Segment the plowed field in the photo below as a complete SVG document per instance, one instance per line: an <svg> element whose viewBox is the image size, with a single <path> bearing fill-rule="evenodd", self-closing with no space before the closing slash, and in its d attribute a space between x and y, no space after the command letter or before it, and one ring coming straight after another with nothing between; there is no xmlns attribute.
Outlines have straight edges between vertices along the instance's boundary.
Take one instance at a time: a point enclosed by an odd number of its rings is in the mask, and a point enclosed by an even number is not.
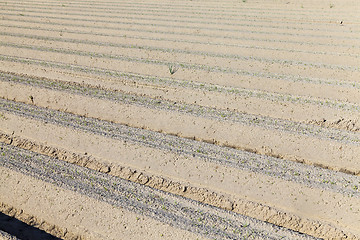
<svg viewBox="0 0 360 240"><path fill-rule="evenodd" d="M316 1L270 0L209 1L205 0L68 1L64 0L14 1L0 1L0 238L9 239L314 239L360 239L360 2L353 0Z"/></svg>

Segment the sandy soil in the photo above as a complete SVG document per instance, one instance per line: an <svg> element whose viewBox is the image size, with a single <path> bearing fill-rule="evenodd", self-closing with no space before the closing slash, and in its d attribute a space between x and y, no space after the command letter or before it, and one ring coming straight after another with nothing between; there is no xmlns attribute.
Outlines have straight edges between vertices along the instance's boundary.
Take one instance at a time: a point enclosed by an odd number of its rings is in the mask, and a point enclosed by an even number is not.
<svg viewBox="0 0 360 240"><path fill-rule="evenodd" d="M278 238L278 230L288 238L360 239L360 181L359 177L360 134L359 111L360 89L359 78L360 40L360 4L354 0L328 2L320 1L224 1L220 4L214 1L56 1L0 2L0 136L2 159L1 212L24 221L22 214L37 220L24 222L60 238L115 239L120 235L125 239L155 239L238 238L249 237L249 232L240 232L234 237L228 230L216 234L205 230L212 223L204 221L202 226L160 218L161 205L157 206L156 215L146 208L139 212L135 211L137 205L131 202L126 209L115 207L126 203L126 199L115 201L108 194L104 198L89 185L89 194L60 183L61 179L45 180L52 174L36 175L41 166L23 165L26 171L19 171L18 154L5 157L7 148L66 164L81 171L98 171L101 176L127 180L143 189L140 199L150 192L160 190L187 204L191 204L217 216L229 213L234 221L232 227L241 225L240 220L253 221L254 238ZM77 184L83 184L88 180L79 177ZM76 211L78 204L83 204L84 211ZM204 209L204 203L217 210ZM107 192L117 195L114 189ZM132 228L117 228L126 225Z"/></svg>

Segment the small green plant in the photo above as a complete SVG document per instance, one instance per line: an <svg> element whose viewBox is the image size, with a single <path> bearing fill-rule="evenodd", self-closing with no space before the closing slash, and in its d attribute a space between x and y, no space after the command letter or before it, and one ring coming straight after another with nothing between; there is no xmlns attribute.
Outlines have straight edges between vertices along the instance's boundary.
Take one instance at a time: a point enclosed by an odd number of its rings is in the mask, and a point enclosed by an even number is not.
<svg viewBox="0 0 360 240"><path fill-rule="evenodd" d="M336 6L334 4L329 4L331 5L328 7L333 8Z"/></svg>
<svg viewBox="0 0 360 240"><path fill-rule="evenodd" d="M178 69L178 67L174 65L169 65L169 71L172 76Z"/></svg>
<svg viewBox="0 0 360 240"><path fill-rule="evenodd" d="M246 3L248 1L246 0L242 0L243 3Z"/></svg>
<svg viewBox="0 0 360 240"><path fill-rule="evenodd" d="M241 227L248 227L250 225L247 223L243 224L242 223Z"/></svg>
<svg viewBox="0 0 360 240"><path fill-rule="evenodd" d="M6 116L0 113L0 119L3 120L7 120L7 118L5 117Z"/></svg>

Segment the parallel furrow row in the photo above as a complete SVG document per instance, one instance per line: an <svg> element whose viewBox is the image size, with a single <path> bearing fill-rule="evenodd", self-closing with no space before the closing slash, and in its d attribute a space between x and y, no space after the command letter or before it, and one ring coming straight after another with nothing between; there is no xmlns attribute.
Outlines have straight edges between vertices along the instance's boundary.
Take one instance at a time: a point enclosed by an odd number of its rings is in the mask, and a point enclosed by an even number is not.
<svg viewBox="0 0 360 240"><path fill-rule="evenodd" d="M256 34L268 36L275 35L291 37L299 37L316 38L312 41L317 42L318 38L323 39L337 39L356 40L360 39L355 35L350 37L339 35L326 35L322 34L316 35L312 34L279 32L269 31L265 31L253 30L255 31L247 30L243 30L238 28L234 29L227 29L223 27L208 27L202 26L200 30L205 30L219 32L225 32L220 35L229 35L229 33L235 34ZM122 21L106 20L101 20L103 21L115 23L116 22L125 25L153 27L162 27L171 29L175 29L198 30L199 27L188 26L176 24L170 25L171 24L150 23L129 21L129 22ZM109 18L109 15L103 15L89 14L80 12L76 13L71 13L67 12L66 15L69 16L78 16L77 20L83 20L81 17L94 17L102 19L103 18ZM39 16L48 18L50 17L46 15L54 16L54 12L46 11L27 10L26 13L32 13L43 14L45 15L37 15ZM4 14L7 12L24 12L19 9L8 9ZM125 17L121 16L117 15L111 18L121 19ZM149 20L155 21L155 19L147 19ZM30 16L22 14L20 15L28 16ZM39 9L38 7L33 9ZM171 32L171 30L168 31Z"/></svg>
<svg viewBox="0 0 360 240"><path fill-rule="evenodd" d="M91 1L25 0L0 2L0 239L47 238L76 240L126 239L360 239L360 103L360 71L359 4L354 0L334 0L330 3L310 0L301 1L227 0L220 3L214 0L171 1L167 0L103 0Z"/></svg>
<svg viewBox="0 0 360 240"><path fill-rule="evenodd" d="M139 9L157 9L170 8L178 10L190 10L194 8L194 6L186 5L182 5L172 2L171 4L167 3L157 4L145 2L136 2L126 3L112 2L108 2L108 4L95 2L90 3L86 2L77 1L70 4L71 8L92 9L101 10L101 12L106 12L102 10L110 11L114 9L122 9L136 6L138 10ZM234 10L234 5L226 7L224 5L220 6L217 6L216 10L210 7L205 7L204 5L200 5L196 6L197 11L216 12L231 12L235 13L244 12L248 13L252 11L259 13L264 13L264 9L251 7L241 4L243 5L238 5L239 9ZM285 15L289 13L288 15L295 15L290 12L297 12L297 15L305 15L314 17L313 12L317 13L316 17L325 16L332 10L328 11L324 10L323 14L318 14L317 10L308 9L305 14L303 10L285 9L268 8L269 11L273 11L275 12L270 14L279 14L280 11ZM48 3L32 1L33 2L11 3L7 3L3 5L8 6L22 6L26 5L35 6L61 7L64 8L67 4L51 3L53 4ZM107 5L107 7L103 7Z"/></svg>
<svg viewBox="0 0 360 240"><path fill-rule="evenodd" d="M185 11L180 9L174 9L170 7L167 9L161 8L163 9L156 8L150 9L152 8L143 8L143 9L136 7L130 6L132 7L121 7L118 12L123 12L124 10L129 13L133 12L137 12L141 15L155 14L158 13L164 14L164 13L177 15L176 14L182 15L187 17L196 16L221 16L221 18L248 17L255 17L261 19L288 19L286 20L293 19L308 19L309 15L305 14L290 14L286 17L283 16L287 14L282 14L280 17L276 12L272 15L268 16L262 12L263 13L260 17L258 13L252 14L245 10L244 13L238 11L234 11L232 14L231 11L204 11L204 12L196 10L189 11ZM328 21L333 19L328 17L314 18L314 15L310 15L314 20ZM107 13L113 13L116 11L111 10L110 11L108 7L106 10L102 10L102 12ZM60 10L65 8L60 6ZM350 19L354 19L353 15ZM26 6L30 9L31 7Z"/></svg>
<svg viewBox="0 0 360 240"><path fill-rule="evenodd" d="M360 197L360 181L358 177L317 167L309 166L291 161L256 154L219 146L211 144L164 134L147 130L111 123L104 121L75 115L63 112L55 111L24 104L0 99L0 110L16 114L28 118L37 119L46 122L51 122L55 124L80 130L114 139L124 140L129 142L176 153L201 159L204 161L210 161L233 168L240 169L291 181L312 187L329 190L356 197Z"/></svg>
<svg viewBox="0 0 360 240"><path fill-rule="evenodd" d="M189 200L176 196L152 189L148 187L77 166L28 151L13 147L0 143L0 147L2 151L0 165L33 177L60 187L68 189L110 204L115 207L120 207L139 214L146 215L159 221L164 222L191 232L203 235L210 238L232 239L242 237L250 237L254 239L276 239L284 237L291 237L302 238L302 235L273 225L264 223L244 216L227 212ZM312 239L314 238L303 236L303 239Z"/></svg>
<svg viewBox="0 0 360 240"><path fill-rule="evenodd" d="M22 25L22 26L10 24L1 24L2 27L6 27L14 29L27 29L35 31L40 30L47 32L57 31L67 33L73 33L81 35L88 35L110 37L115 37L120 39L125 38L160 41L164 41L172 43L181 43L200 44L205 46L212 45L210 46L231 47L236 47L236 48L273 50L278 51L293 53L303 53L315 55L324 55L343 56L347 56L355 58L359 58L359 54L347 52L316 51L316 50L307 51L284 48L269 47L263 46L255 46L240 44L236 44L220 42L213 41L215 42L198 41L183 39L175 38L177 39L172 38L141 36L137 35L133 36L131 35L104 33L96 32L98 33L76 30L78 31L72 31L69 29L60 29L45 27L31 27ZM45 23L42 21L25 21L29 23L34 23L49 26L47 25L58 26L77 27L89 29L102 29L126 31L138 33L143 33L170 34L179 35L179 33L168 31L165 32L142 29L124 28L118 28L120 27L113 28L106 26L99 26L99 27L92 25L75 24L73 23L69 24L63 23ZM244 38L238 38L238 40L246 40L263 41L265 42L270 40L266 39L260 39L248 38L242 37ZM24 23L24 21L20 21L16 19L8 19L12 22L20 22ZM350 46L332 44L330 46L344 47L348 47ZM291 42L287 41L288 43L293 44L300 44L300 42ZM325 47L330 45L324 44L316 43L317 45L321 45ZM180 34L184 36L190 35L185 33ZM305 44L309 45L308 41L307 43L301 43L301 46ZM352 46L352 48L356 48L356 46ZM285 42L280 40L278 42Z"/></svg>
<svg viewBox="0 0 360 240"><path fill-rule="evenodd" d="M219 18L215 21L207 20L209 21L201 21L188 20L191 19L206 19L204 18L197 16L185 19L175 16L168 14L143 14L143 16L153 16L153 18L134 16L136 15L128 13L124 14L124 11L114 13L118 13L117 18L132 20L152 20L156 22L158 21L162 22L163 21L181 23L193 23L209 25L217 25L221 24L224 28L226 26L249 27L269 28L274 29L284 29L314 31L339 32L345 33L339 28L331 29L323 29L330 26L334 26L334 24L320 24L324 26L324 28L320 28L317 26L315 26L319 28L314 28L313 24L309 27L304 27L302 22L301 26L295 25L297 23L291 22L287 22L286 20L280 21L275 21L281 25L277 26L271 25L265 25L269 23L269 20L265 21L258 20L246 18L240 19ZM102 8L96 7L96 10L87 12L97 12L104 13L104 11L95 11ZM59 10L64 10L64 7L59 6ZM51 8L47 8L41 7L40 9L45 9L52 10ZM84 12L85 7L81 7L81 12ZM355 33L356 29L354 27L352 33ZM252 24L243 24L251 21ZM245 23L239 25L239 21L243 22ZM37 5L35 9L39 9ZM73 8L67 10L72 11ZM16 11L16 8L11 9ZM7 7L10 5L4 5ZM113 10L108 12L114 12Z"/></svg>
<svg viewBox="0 0 360 240"><path fill-rule="evenodd" d="M272 64L276 63L285 66L290 66L297 65L307 67L319 68L332 69L351 71L357 72L360 71L360 68L354 66L329 64L325 64L313 62L307 62L290 60L272 59L263 58L250 56L243 56L235 54L225 54L209 52L169 48L160 48L149 46L144 46L124 44L117 43L83 40L65 38L55 37L48 37L30 34L20 34L14 33L0 32L1 35L40 40L56 42L71 43L75 43L99 46L105 46L121 48L126 48L143 50L156 51L166 53L176 53L192 55L205 56L223 59L229 59L247 61L254 61L263 63ZM20 27L18 28L26 29L41 30L49 32L57 32L57 29L41 28ZM67 30L61 32L81 34L81 32L77 31L71 31ZM41 50L41 47L33 46L34 47L29 46L28 48L34 49ZM17 45L13 45L13 47L22 48L26 48L25 46ZM11 46L10 43L1 42L2 45L7 46ZM14 26L8 25L0 25L4 27L12 27ZM353 57L358 58L358 55Z"/></svg>

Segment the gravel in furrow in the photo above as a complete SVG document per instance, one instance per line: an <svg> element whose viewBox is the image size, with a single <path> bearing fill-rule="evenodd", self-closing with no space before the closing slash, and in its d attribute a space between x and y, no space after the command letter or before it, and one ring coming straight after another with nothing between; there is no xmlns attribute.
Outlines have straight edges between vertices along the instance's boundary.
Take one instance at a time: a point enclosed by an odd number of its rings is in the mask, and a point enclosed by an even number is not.
<svg viewBox="0 0 360 240"><path fill-rule="evenodd" d="M46 79L22 76L0 72L0 81L7 81L59 91L64 91L76 94L102 99L106 99L117 102L121 102L127 104L132 104L148 108L170 111L180 112L184 114L189 114L194 116L215 119L221 121L227 121L239 123L247 125L258 126L268 129L283 131L298 135L312 136L318 138L341 142L345 144L349 144L360 145L360 133L336 129L327 128L315 125L274 118L234 111L213 108L179 102L175 102L161 99L156 99L132 94L128 94L120 91L112 91L108 89L104 89L77 84ZM358 111L359 106L355 104L356 108L355 111Z"/></svg>
<svg viewBox="0 0 360 240"><path fill-rule="evenodd" d="M344 47L352 49L353 48L360 48L360 46L356 45L343 44L337 43L322 43L316 40L312 41L306 41L306 42L291 40L286 40L267 38L242 37L236 36L230 36L223 34L214 34L196 33L196 36L205 37L210 37L213 39L219 38L220 39L243 40L257 41L262 42L275 42L296 44L303 45L319 46L338 47ZM172 29L166 31L154 30L138 29L134 27L130 27L127 31L131 31L138 32L138 31L152 33L157 33L169 35L174 35L194 36L194 33L190 33L180 32L173 31L173 29L177 29L177 25L170 28ZM23 13L25 11L21 11L21 17L30 17L52 19L58 19L80 21L92 22L94 21L89 19L67 18L63 18L52 16L36 16ZM125 24L121 21L107 20L95 20L98 22L110 23L121 24ZM1 12L2 15L13 16L19 16L19 14L13 14L6 12ZM25 12L44 13L40 11L38 11L27 11ZM97 34L93 32L92 34L95 35L103 36L103 34ZM107 35L110 36L118 37L122 35ZM177 42L181 42L182 40L178 38Z"/></svg>
<svg viewBox="0 0 360 240"><path fill-rule="evenodd" d="M290 161L256 154L231 148L219 146L207 143L151 131L122 125L96 119L84 117L64 112L51 110L21 103L0 99L0 110L26 117L75 129L115 139L123 140L157 149L160 149L178 154L195 157L204 161L210 161L233 168L240 169L299 183L308 186L336 192L355 197L360 197L360 179L356 176Z"/></svg>
<svg viewBox="0 0 360 240"><path fill-rule="evenodd" d="M246 61L257 61L257 62L274 64L275 63L290 66L301 66L315 68L335 69L345 71L360 71L360 67L318 63L314 62L296 61L292 60L272 59L249 56L243 56L236 54L224 54L200 51L195 51L170 48L162 48L147 46L142 46L135 44L131 45L105 42L98 42L87 40L68 39L52 37L48 37L26 34L21 34L0 32L0 35L11 36L33 39L40 40L83 44L99 46L109 46L113 47L144 50L161 52L166 53L176 53L211 57L218 58L239 60ZM64 53L69 53L88 56L105 58L118 59L119 56L110 54L106 54L80 51L74 51L63 49L50 48L29 45L0 42L0 45L6 46L44 51L54 51ZM35 28L27 27L25 29L29 29L51 31L59 31L56 29L33 27ZM111 27L93 27L91 28L106 29L112 29ZM78 31L64 31L71 33L78 33ZM75 24L68 24L69 26L73 26ZM13 26L5 25L9 28ZM117 28L113 28L114 30L118 30ZM182 63L178 63L179 65L183 65ZM55 25L53 22L51 25Z"/></svg>
<svg viewBox="0 0 360 240"><path fill-rule="evenodd" d="M63 188L68 189L110 204L117 207L121 207L135 213L148 216L157 220L185 230L200 234L210 238L221 239L240 239L244 238L263 239L316 239L310 236L279 227L275 225L263 222L197 202L157 190L145 186L74 165L55 159L11 146L1 143L0 144L1 153L0 158L0 165L24 174L29 175Z"/></svg>

